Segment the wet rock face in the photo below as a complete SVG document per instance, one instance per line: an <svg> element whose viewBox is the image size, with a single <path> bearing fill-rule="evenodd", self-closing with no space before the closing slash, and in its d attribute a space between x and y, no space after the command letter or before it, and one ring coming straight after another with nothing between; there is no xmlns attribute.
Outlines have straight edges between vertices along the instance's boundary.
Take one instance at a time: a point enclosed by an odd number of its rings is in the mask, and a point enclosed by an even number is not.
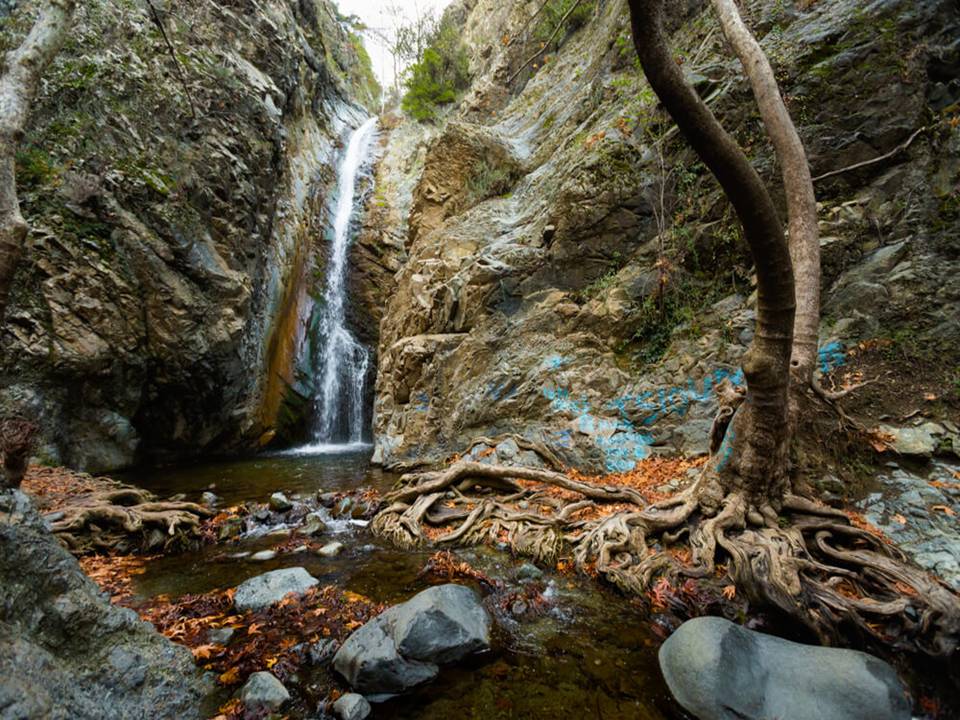
<svg viewBox="0 0 960 720"><path fill-rule="evenodd" d="M661 668L670 690L681 705L700 720L726 720L730 718L757 720L776 718L783 720L858 720L862 718L881 720L909 720L911 707L908 695L892 667L878 659L858 651L802 645L746 629L721 618L707 617L687 621L664 643L659 654Z"/></svg>
<svg viewBox="0 0 960 720"><path fill-rule="evenodd" d="M857 504L869 522L878 528L919 565L933 572L956 590L960 592L960 523L956 522L960 514L960 486L957 482L958 465L945 462L935 461L925 467L902 467L893 465L879 473L872 491Z"/></svg>
<svg viewBox="0 0 960 720"><path fill-rule="evenodd" d="M466 6L464 34L476 76L472 87L447 124L425 133L422 160L394 167L391 178L417 182L411 195L406 260L389 294L381 326L375 412L376 458L391 467L441 460L468 449L474 440L516 431L545 444L569 465L600 471L623 471L655 452L699 454L706 448L699 439L715 412L713 388L724 379L743 383L738 365L753 336L754 311L749 256L718 186L674 132L666 138L662 163L655 146L671 126L636 66L625 3L604 3L541 67L521 74L511 89L504 84L524 58L519 37L530 12L525 4L482 0ZM959 217L955 189L960 179L960 132L953 130L920 135L907 151L867 168L818 181L824 272L824 340L843 348L880 335L903 337L957 362L960 333L952 308L960 301ZM831 0L806 5L762 2L749 17L777 69L816 176L879 156L905 142L956 89L956 42L960 19L955 2L891 0L866 6L855 0ZM770 188L779 188L779 171L755 118L755 102L725 44L708 39L717 22L702 4L685 2L673 45L698 61L684 66L719 117L749 151ZM490 177L481 168L495 160L506 168L502 177ZM411 146L409 125L396 131L399 142ZM667 283L667 301L656 299L660 282ZM657 191L666 172L666 192Z"/></svg>
<svg viewBox="0 0 960 720"><path fill-rule="evenodd" d="M167 640L130 610L111 605L92 581L84 575L76 561L44 527L43 523L24 494L0 494L0 718L70 720L118 720L134 717L199 717L201 699L213 686L201 677L188 650Z"/></svg>
<svg viewBox="0 0 960 720"><path fill-rule="evenodd" d="M18 161L19 196L32 231L0 338L0 413L12 408L39 420L43 428L42 456L82 469L103 470L127 466L135 459L171 458L250 445L272 423L280 391L264 380L288 375L296 332L276 320L296 312L298 273L324 224L325 205L342 134L361 119L362 69L346 34L327 0L255 3L222 12L209 4L189 3L166 16L168 31L181 54L191 95L187 97L162 38L143 5L97 0L79 5L68 42L47 73Z"/></svg>

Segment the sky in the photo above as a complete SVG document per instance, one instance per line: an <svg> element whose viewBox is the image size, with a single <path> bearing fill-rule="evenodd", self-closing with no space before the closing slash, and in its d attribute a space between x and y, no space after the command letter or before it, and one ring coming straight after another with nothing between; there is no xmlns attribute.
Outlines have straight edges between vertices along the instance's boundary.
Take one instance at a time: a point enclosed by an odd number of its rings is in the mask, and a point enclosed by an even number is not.
<svg viewBox="0 0 960 720"><path fill-rule="evenodd" d="M388 23L384 10L388 3L381 0L334 0L338 6L342 15L356 15L367 25L372 28L385 29ZM366 33L364 39L374 67L375 72L382 86L386 87L393 83L393 65L389 54L379 41L374 38L371 33ZM438 12L448 5L451 0L392 0L393 4L404 9L410 17L414 16L417 11L423 12L432 8Z"/></svg>

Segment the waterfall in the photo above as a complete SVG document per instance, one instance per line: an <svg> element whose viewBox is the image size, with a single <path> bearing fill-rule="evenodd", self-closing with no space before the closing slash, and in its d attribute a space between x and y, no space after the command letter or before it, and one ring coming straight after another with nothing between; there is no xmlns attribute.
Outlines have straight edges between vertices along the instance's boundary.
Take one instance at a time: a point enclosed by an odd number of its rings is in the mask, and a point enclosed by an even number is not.
<svg viewBox="0 0 960 720"><path fill-rule="evenodd" d="M327 261L326 286L320 311L320 334L323 339L316 359L317 377L312 449L320 450L346 444L361 444L364 439L364 393L370 358L369 350L356 340L346 326L347 257L351 241L351 221L354 215L357 177L361 166L368 159L377 134L375 118L370 118L352 134L338 171L338 197L332 228L333 232Z"/></svg>

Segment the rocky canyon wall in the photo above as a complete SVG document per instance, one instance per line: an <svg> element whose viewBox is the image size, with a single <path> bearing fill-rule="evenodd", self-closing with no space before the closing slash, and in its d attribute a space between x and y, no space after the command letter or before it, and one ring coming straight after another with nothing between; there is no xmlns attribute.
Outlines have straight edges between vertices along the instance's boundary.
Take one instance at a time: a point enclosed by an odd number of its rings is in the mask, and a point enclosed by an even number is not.
<svg viewBox="0 0 960 720"><path fill-rule="evenodd" d="M176 58L143 2L96 0L80 4L68 43L49 70L18 159L19 192L31 233L0 340L0 409L37 417L42 428L41 459L90 470L114 469L139 461L159 461L251 447L274 424L297 351L308 261L323 233L329 193L343 136L374 107L375 80L358 51L358 40L327 0L213 2L190 0L158 6ZM3 43L17 42L29 19L15 15L3 21Z"/></svg>
<svg viewBox="0 0 960 720"><path fill-rule="evenodd" d="M382 171L382 208L411 208L403 221L390 221L408 256L390 286L381 328L375 413L376 459L393 468L438 461L469 449L480 438L493 438L500 460L511 460L522 450L506 436L516 433L547 446L571 466L606 471L626 470L651 453L705 453L718 382L742 382L738 364L753 334L753 280L749 255L726 199L659 106L636 63L625 1L588 2L589 14L523 70L523 62L538 49L536 22L528 23L540 3L478 1L456 5L471 58L472 88L436 127L403 122L388 141L386 152L406 159ZM960 94L960 10L949 0L888 0L867 4L853 0L806 2L747 2L744 11L770 56L818 177L892 152L888 159L818 180L824 273L821 371L843 373L859 347L876 362L865 369L881 377L896 363L938 388L926 414L939 421L944 441L960 449L957 432L960 276L960 133L956 123ZM707 4L693 1L675 6L675 53L689 80L737 138L782 204L779 175L748 85ZM890 403L870 389L861 402Z"/></svg>

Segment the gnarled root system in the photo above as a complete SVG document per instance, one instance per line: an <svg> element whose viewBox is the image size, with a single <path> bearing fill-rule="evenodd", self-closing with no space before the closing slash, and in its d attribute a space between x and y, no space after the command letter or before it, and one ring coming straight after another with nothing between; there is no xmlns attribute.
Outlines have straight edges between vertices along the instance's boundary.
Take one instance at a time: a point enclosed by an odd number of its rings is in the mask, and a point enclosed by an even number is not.
<svg viewBox="0 0 960 720"><path fill-rule="evenodd" d="M741 595L760 605L776 607L811 629L824 643L831 644L858 630L877 641L937 657L951 656L960 645L960 601L952 590L914 564L870 526L858 527L846 513L796 495L787 495L779 507L753 504L745 492L732 488L708 464L693 483L672 497L648 504L642 492L628 486L594 484L556 471L459 461L443 471L406 474L372 524L375 532L401 546L468 544L507 542L515 552L548 562L571 556L577 568L601 575L629 593L645 593L658 578L730 578Z"/></svg>

